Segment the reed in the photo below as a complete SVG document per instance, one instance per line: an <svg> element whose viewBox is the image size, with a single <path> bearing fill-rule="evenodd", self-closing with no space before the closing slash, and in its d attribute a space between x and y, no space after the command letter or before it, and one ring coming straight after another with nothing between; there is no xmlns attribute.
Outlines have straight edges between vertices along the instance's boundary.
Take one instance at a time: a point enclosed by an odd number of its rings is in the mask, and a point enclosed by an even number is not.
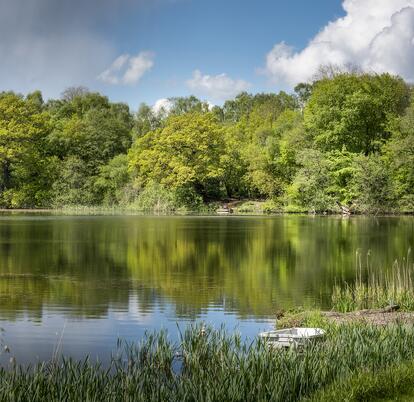
<svg viewBox="0 0 414 402"><path fill-rule="evenodd" d="M88 360L81 362L62 359L27 368L16 365L8 369L0 369L0 401L9 401L175 401L296 401L303 397L309 397L315 392L341 379L350 378L360 371L373 372L414 359L414 327L399 325L384 327L377 327L359 324L353 324L337 326L329 324L325 342L307 346L301 351L294 350L278 351L270 348L259 340L243 342L239 334L229 334L223 329L216 330L197 326L190 328L183 333L179 342L172 343L165 332L150 335L139 344L134 345L122 343L119 353L115 354L109 367L93 364Z"/></svg>
<svg viewBox="0 0 414 402"><path fill-rule="evenodd" d="M314 393L311 398L304 398L301 402L320 402L343 401L349 402L366 401L414 401L414 360L397 365L388 367L384 369L375 372L363 371L344 380L335 381L332 385Z"/></svg>
<svg viewBox="0 0 414 402"><path fill-rule="evenodd" d="M377 309L396 304L404 311L414 311L414 265L411 261L411 251L408 251L407 256L401 261L395 261L391 268L386 271L373 269L368 253L365 263L358 252L356 256L357 271L355 282L351 284L335 284L332 295L332 306L333 310L341 312L348 312L365 309Z"/></svg>

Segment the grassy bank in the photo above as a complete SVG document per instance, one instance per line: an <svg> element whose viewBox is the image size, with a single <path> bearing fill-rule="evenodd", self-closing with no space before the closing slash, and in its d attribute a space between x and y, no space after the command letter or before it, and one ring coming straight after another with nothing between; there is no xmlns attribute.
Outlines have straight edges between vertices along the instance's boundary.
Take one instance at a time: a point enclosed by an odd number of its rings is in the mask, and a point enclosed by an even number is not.
<svg viewBox="0 0 414 402"><path fill-rule="evenodd" d="M230 335L221 330L217 331L208 329L203 333L200 327L189 329L182 337L181 342L173 345L163 333L148 337L141 345L125 347L123 354L114 358L109 369L89 362L76 363L72 361L54 362L27 369L15 367L8 371L0 370L0 400L9 401L59 401L64 400L115 401L294 401L308 397L337 382L357 375L362 372L374 373L414 359L414 328L400 325L385 327L361 325L344 325L338 326L326 324L327 334L325 341L301 350L275 351L260 342L243 343L238 335Z"/></svg>
<svg viewBox="0 0 414 402"><path fill-rule="evenodd" d="M340 380L335 382L330 386L315 393L312 397L304 399L304 402L321 402L342 401L346 402L359 401L414 401L414 362L410 361L394 366L390 366L382 370L376 371L363 371L344 380Z"/></svg>

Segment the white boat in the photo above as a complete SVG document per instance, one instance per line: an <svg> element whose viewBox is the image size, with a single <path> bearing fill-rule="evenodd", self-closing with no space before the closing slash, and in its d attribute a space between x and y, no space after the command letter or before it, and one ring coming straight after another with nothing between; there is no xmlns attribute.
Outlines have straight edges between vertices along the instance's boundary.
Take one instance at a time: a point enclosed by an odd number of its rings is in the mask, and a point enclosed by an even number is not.
<svg viewBox="0 0 414 402"><path fill-rule="evenodd" d="M259 333L259 337L263 339L267 342L272 346L280 348L289 347L295 347L302 346L310 342L315 341L324 337L325 333L324 329L316 328L286 328L288 329L277 330Z"/></svg>

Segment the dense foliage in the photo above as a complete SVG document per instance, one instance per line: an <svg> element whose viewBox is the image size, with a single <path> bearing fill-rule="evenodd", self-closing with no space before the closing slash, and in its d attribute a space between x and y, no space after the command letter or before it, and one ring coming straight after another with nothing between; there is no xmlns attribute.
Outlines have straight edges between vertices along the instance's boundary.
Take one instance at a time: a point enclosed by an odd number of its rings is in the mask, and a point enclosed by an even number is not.
<svg viewBox="0 0 414 402"><path fill-rule="evenodd" d="M39 91L25 96L9 92L0 93L0 206L5 208L116 205L123 206L132 205L140 209L173 210L179 208L197 210L209 202L236 199L272 200L272 210L334 212L345 206L356 212L412 212L414 208L414 105L411 87L400 78L386 74L379 75L356 72L337 72L297 86L294 93L262 94L253 95L242 93L222 106L212 107L194 97L169 99L169 108L156 111L144 103L134 115L125 104L112 103L105 97L82 88L72 88L64 92L61 99L44 102Z"/></svg>

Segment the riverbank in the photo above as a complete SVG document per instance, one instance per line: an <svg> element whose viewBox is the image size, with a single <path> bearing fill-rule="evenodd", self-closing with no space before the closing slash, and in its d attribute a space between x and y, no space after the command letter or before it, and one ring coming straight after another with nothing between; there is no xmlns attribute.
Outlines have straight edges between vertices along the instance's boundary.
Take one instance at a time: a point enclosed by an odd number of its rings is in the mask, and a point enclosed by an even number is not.
<svg viewBox="0 0 414 402"><path fill-rule="evenodd" d="M184 208L170 209L157 208L145 209L140 208L134 205L98 206L89 206L77 205L52 208L0 208L0 213L37 213L71 215L120 215L122 214L168 216L172 215L183 216L190 215L245 216L285 215L328 216L350 217L355 216L374 216L378 217L395 216L414 216L414 211L390 211L387 213L365 213L353 212L349 214L344 214L340 208L334 211L326 212L316 212L312 209L296 208L283 208L270 201L245 200L237 202L217 202L205 204L200 208L196 210L192 210Z"/></svg>

